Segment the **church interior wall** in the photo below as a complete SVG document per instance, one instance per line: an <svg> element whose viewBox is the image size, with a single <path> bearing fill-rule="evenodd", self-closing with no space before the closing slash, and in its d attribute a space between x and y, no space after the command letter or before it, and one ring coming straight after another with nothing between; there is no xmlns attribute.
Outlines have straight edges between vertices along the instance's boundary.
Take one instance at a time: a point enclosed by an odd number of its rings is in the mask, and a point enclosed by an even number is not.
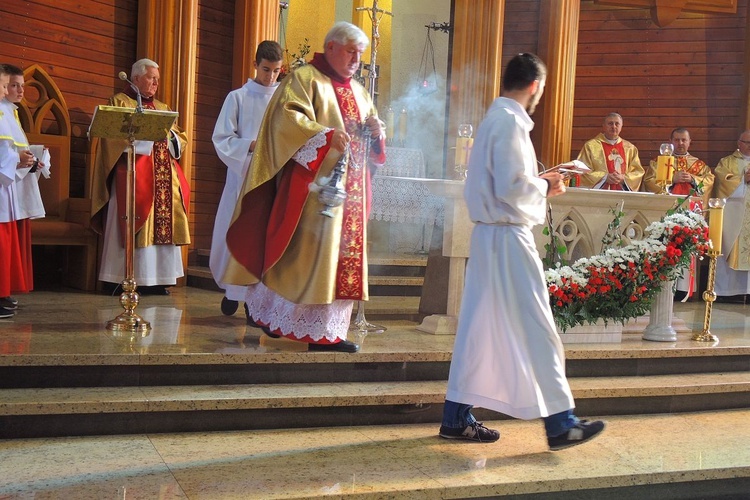
<svg viewBox="0 0 750 500"><path fill-rule="evenodd" d="M210 248L211 239L216 211L223 190L226 174L226 168L216 155L211 138L215 123L226 96L232 89L232 65L227 63L233 58L234 0L199 0L199 23L197 61L195 129L192 134L193 148L193 161L190 223L191 227L192 249Z"/></svg>
<svg viewBox="0 0 750 500"><path fill-rule="evenodd" d="M137 0L104 0L88 3L84 10L79 3L66 0L36 0L32 2L13 1L0 3L0 18L4 22L0 39L0 62L13 64L23 69L37 63L51 76L64 95L69 110L72 129L70 166L71 196L83 197L84 193L88 146L86 135L95 106L106 102L115 89L121 89L122 83L116 75L122 70L129 70L136 52Z"/></svg>

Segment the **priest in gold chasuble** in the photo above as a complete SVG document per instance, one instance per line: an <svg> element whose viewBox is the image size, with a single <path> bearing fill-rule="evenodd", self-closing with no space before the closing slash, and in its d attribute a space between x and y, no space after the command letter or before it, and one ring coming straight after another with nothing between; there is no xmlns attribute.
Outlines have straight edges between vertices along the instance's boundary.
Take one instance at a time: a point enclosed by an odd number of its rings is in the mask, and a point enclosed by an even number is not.
<svg viewBox="0 0 750 500"><path fill-rule="evenodd" d="M246 301L248 323L260 326L270 336L281 336L310 344L310 349L355 352L359 346L346 340L353 302L367 299L367 219L370 203L370 168L385 163L385 130L367 91L352 77L359 67L361 54L370 42L362 30L349 23L339 22L326 35L323 53L316 53L311 62L296 69L282 81L270 102L259 132L255 150L227 236L227 245L231 255L224 278L226 283L248 286ZM345 151L349 152L341 184L346 193L343 203L330 209L331 217L320 214L325 207L310 184L325 185L332 177L332 170Z"/></svg>
<svg viewBox="0 0 750 500"><path fill-rule="evenodd" d="M609 190L626 191L639 191L644 172L639 156L638 150L631 142L621 139L622 117L617 113L610 113L605 118L603 124L603 131L594 138L586 142L578 155L578 159L591 168L592 172L581 176L581 187Z"/></svg>
<svg viewBox="0 0 750 500"><path fill-rule="evenodd" d="M740 136L737 142L738 149L732 154L721 159L715 170L715 181L713 196L726 199L722 237L722 254L717 258L716 269L715 292L720 296L750 295L750 192L748 185L750 178L750 130L746 130Z"/></svg>
<svg viewBox="0 0 750 500"><path fill-rule="evenodd" d="M187 144L187 135L175 124L166 138L160 141L135 141L135 200L135 232L134 277L138 285L158 287L159 293L166 293L164 286L176 285L176 280L184 275L180 246L190 244L188 221L190 187L178 161ZM128 141L119 139L101 139L96 152L93 175L91 203L92 227L105 233L99 280L118 284L124 279L127 154ZM133 64L131 79L141 92L143 109L170 110L169 106L155 99L160 77L158 64L148 59L142 59ZM110 98L108 105L122 107L137 108L137 93L128 83L123 91Z"/></svg>
<svg viewBox="0 0 750 500"><path fill-rule="evenodd" d="M673 195L685 196L690 194L701 197L701 202L691 202L689 209L693 209L700 205L706 208L713 188L714 175L708 165L703 161L692 155L688 152L691 142L690 134L687 129L680 127L673 130L669 137L674 149L675 166L669 193ZM684 299L687 300L697 288L696 277L696 263L694 257L690 269L683 272L683 276L676 281L677 290L684 293ZM662 188L656 184L656 175L657 159L650 161L649 169L644 177L644 190L658 193Z"/></svg>
<svg viewBox="0 0 750 500"><path fill-rule="evenodd" d="M674 195L688 195L693 191L694 195L702 197L703 206L706 207L712 191L714 180L714 175L708 165L703 161L692 155L688 152L691 142L690 132L684 128L676 128L671 135L671 142L674 148L675 164L673 177L669 192ZM650 166L644 177L644 190L657 193L662 189L656 183L656 158L650 162Z"/></svg>

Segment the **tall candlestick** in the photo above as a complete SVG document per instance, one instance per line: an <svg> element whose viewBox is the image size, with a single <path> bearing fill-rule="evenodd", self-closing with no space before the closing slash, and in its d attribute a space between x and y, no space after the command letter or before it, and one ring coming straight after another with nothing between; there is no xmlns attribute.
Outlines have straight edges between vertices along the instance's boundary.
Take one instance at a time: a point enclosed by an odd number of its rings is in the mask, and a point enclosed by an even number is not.
<svg viewBox="0 0 750 500"><path fill-rule="evenodd" d="M674 168L674 158L670 155L659 155L657 158L657 163L656 178L657 182L661 182L667 184L671 184Z"/></svg>
<svg viewBox="0 0 750 500"><path fill-rule="evenodd" d="M709 238L712 245L712 249L717 255L721 253L723 222L723 213L726 200L722 198L711 198L709 201Z"/></svg>
<svg viewBox="0 0 750 500"><path fill-rule="evenodd" d="M408 116L407 111L404 107L400 113L399 124L399 138L402 145L404 145L406 140L408 124Z"/></svg>
<svg viewBox="0 0 750 500"><path fill-rule="evenodd" d="M395 137L394 138L395 132L395 117L394 113L393 108L389 106L385 114L386 122L386 133L387 143L390 144L394 141Z"/></svg>
<svg viewBox="0 0 750 500"><path fill-rule="evenodd" d="M473 138L467 137L458 137L456 140L456 146L455 165L462 166L467 166L470 158L471 148L473 145Z"/></svg>

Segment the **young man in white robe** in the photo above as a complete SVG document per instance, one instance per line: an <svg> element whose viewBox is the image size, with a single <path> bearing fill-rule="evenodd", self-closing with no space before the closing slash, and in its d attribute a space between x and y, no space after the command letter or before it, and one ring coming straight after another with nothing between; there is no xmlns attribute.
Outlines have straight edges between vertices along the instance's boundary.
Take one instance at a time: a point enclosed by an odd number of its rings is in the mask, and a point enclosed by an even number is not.
<svg viewBox="0 0 750 500"><path fill-rule="evenodd" d="M31 161L31 157L20 158L17 148L18 139L15 134L13 125L16 119L11 112L3 111L0 107L0 300L0 319L14 318L17 301L10 296L12 292L26 292L25 275L22 262L18 238L17 219L18 208L15 185L16 169L25 167ZM10 80L8 71L0 63L0 102L6 97Z"/></svg>
<svg viewBox="0 0 750 500"><path fill-rule="evenodd" d="M476 405L522 419L543 418L550 449L557 450L585 442L603 431L604 421L589 422L580 420L573 414L574 402L565 374L564 350L553 319L544 274L531 229L545 220L546 198L565 193L563 176L555 171L538 175L535 151L530 138L533 122L530 117L543 93L546 75L545 64L534 54L519 54L512 59L503 73L502 95L494 101L478 130L470 161L464 194L471 219L474 223L463 298L459 317L440 436L444 438L493 443L499 439L499 432L488 428L474 418L470 410Z"/></svg>
<svg viewBox="0 0 750 500"><path fill-rule="evenodd" d="M277 79L282 68L283 50L277 42L267 40L260 43L257 48L254 64L256 71L256 79L249 79L243 87L230 92L226 98L216 123L212 139L217 154L227 168L225 185L218 207L212 238L209 266L217 285L226 292L221 304L221 311L227 315L234 314L240 302L244 300L247 287L225 283L221 281L228 263L229 253L226 242L226 234L232 219L235 206L254 151L259 128L269 102L278 84Z"/></svg>
<svg viewBox="0 0 750 500"><path fill-rule="evenodd" d="M33 290L33 271L31 233L31 220L45 217L45 211L39 185L39 178L43 174L46 178L50 178L50 157L47 149L39 145L30 146L18 116L18 104L23 100L25 83L23 70L15 65L4 64L10 78L7 97L0 103L0 110L13 116L16 120L11 120L11 125L14 129L14 134L17 138L15 144L17 152L26 165L16 169L16 192L18 211L17 215L18 234L22 263L25 273L26 286L29 291ZM0 306L7 306L0 297Z"/></svg>

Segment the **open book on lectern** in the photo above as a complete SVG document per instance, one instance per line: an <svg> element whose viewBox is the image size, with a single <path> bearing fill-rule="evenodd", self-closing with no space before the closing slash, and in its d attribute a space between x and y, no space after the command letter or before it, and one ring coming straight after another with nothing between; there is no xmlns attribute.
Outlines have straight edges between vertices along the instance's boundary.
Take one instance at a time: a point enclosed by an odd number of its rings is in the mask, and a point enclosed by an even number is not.
<svg viewBox="0 0 750 500"><path fill-rule="evenodd" d="M170 130L179 114L173 111L168 111L145 109L138 113L134 108L100 105L95 108L89 132L89 136L111 139L123 139L127 140L131 138L131 131L133 140L152 141L158 141L167 138Z"/></svg>

